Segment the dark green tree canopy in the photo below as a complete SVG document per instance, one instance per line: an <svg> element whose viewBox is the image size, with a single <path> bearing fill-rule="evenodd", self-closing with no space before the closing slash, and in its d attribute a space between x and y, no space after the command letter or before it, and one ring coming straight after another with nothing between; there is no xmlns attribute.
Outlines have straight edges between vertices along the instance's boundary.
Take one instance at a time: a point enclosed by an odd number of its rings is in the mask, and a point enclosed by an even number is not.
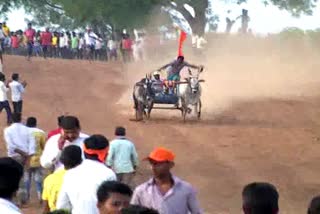
<svg viewBox="0 0 320 214"><path fill-rule="evenodd" d="M0 0L0 13L4 14L14 8L24 7L27 12L33 15L35 23L41 26L45 26L51 24L57 24L66 28L72 28L89 24L96 26L101 26L112 25L119 29L124 28L131 28L143 26L157 13L159 13L162 6L173 8L182 14L189 23L191 27L196 34L203 34L205 25L208 22L207 13L214 13L215 8L209 8L208 0L119 0L79 0L75 1L69 0ZM289 11L292 15L297 16L304 14L311 15L314 7L316 6L317 0L260 0L266 5L271 4L275 5L281 9ZM194 8L195 12L194 18L183 5L187 4ZM242 3L248 0L219 0L228 3ZM175 6L171 3L174 2Z"/></svg>

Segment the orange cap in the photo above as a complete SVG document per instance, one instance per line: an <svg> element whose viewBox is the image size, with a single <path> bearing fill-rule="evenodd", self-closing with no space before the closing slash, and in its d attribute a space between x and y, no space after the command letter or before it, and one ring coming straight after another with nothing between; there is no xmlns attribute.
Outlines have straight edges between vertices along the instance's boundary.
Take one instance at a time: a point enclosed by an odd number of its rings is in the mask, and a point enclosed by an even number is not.
<svg viewBox="0 0 320 214"><path fill-rule="evenodd" d="M159 162L163 162L168 161L173 162L175 157L175 154L169 150L165 148L159 147L155 149L154 149L145 160L151 160L149 159Z"/></svg>

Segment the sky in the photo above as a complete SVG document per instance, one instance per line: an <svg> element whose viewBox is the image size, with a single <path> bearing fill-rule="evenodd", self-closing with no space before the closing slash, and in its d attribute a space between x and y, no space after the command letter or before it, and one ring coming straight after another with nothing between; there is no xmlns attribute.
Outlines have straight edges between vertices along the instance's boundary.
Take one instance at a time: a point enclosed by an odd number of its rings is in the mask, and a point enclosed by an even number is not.
<svg viewBox="0 0 320 214"><path fill-rule="evenodd" d="M314 11L313 16L302 16L299 18L295 18L290 15L287 11L280 10L276 7L272 5L264 6L260 0L248 0L248 2L244 4L239 5L235 4L227 4L220 0L211 0L212 5L215 13L217 13L220 17L220 22L218 26L218 31L223 32L226 26L225 19L227 16L232 19L234 19L241 14L241 9L248 9L251 20L249 24L249 28L251 28L254 33L262 34L271 33L276 33L280 31L286 27L298 27L305 30L309 29L313 29L320 28L320 4ZM11 30L25 29L26 27L25 18L32 18L25 13L23 9L18 9L20 10L15 10L8 14L8 18L7 23ZM240 26L240 19L234 26L233 30L235 33ZM229 9L231 12L227 13Z"/></svg>

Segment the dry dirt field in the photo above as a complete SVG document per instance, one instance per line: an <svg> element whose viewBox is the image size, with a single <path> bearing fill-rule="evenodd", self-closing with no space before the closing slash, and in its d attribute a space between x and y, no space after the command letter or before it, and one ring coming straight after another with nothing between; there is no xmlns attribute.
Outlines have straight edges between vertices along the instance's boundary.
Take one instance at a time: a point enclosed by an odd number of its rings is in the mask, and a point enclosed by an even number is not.
<svg viewBox="0 0 320 214"><path fill-rule="evenodd" d="M128 137L134 141L141 159L157 146L164 146L173 150L176 154L175 174L192 183L197 190L201 205L207 214L227 213L234 214L241 213L241 192L244 185L254 181L266 181L275 184L280 193L280 208L282 214L305 213L308 203L313 196L320 193L320 174L319 165L320 143L319 139L320 123L320 98L319 94L320 72L320 64L316 58L299 58L288 61L277 57L270 59L259 57L252 62L253 56L230 59L225 55L208 59L203 63L207 69L204 73L203 95L204 111L202 121L191 119L184 125L179 112L155 111L150 121L137 123L129 120L133 115L131 95L132 83L147 71L159 66L163 63L135 64L127 67L117 63L108 63L60 60L37 58L28 63L23 57L5 56L5 74L10 75L14 72L19 72L22 79L29 83L24 99L24 117L37 116L40 127L47 131L56 127L56 116L63 114L71 114L80 117L83 132L90 134L101 133L112 139L115 125L124 125L128 131ZM144 181L151 175L148 164L141 162L136 180L138 184ZM39 206L33 202L23 212L29 214L40 213ZM4 129L5 113L0 114L0 129ZM0 155L6 155L4 141L1 140ZM4 139L1 131L0 138Z"/></svg>

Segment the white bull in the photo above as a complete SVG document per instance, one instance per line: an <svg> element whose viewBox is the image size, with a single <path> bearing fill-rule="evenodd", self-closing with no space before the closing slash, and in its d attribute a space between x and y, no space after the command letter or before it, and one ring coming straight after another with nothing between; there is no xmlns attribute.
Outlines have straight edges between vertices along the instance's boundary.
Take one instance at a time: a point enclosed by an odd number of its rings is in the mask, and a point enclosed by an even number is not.
<svg viewBox="0 0 320 214"><path fill-rule="evenodd" d="M199 78L200 74L203 70L203 67L200 67L195 74L189 69L189 77L186 78L187 84L179 84L178 89L178 94L181 104L182 114L184 122L185 122L187 112L189 115L192 111L192 109L188 106L193 106L198 119L200 119L201 115L201 109L202 105L201 100L201 92L202 92Z"/></svg>

